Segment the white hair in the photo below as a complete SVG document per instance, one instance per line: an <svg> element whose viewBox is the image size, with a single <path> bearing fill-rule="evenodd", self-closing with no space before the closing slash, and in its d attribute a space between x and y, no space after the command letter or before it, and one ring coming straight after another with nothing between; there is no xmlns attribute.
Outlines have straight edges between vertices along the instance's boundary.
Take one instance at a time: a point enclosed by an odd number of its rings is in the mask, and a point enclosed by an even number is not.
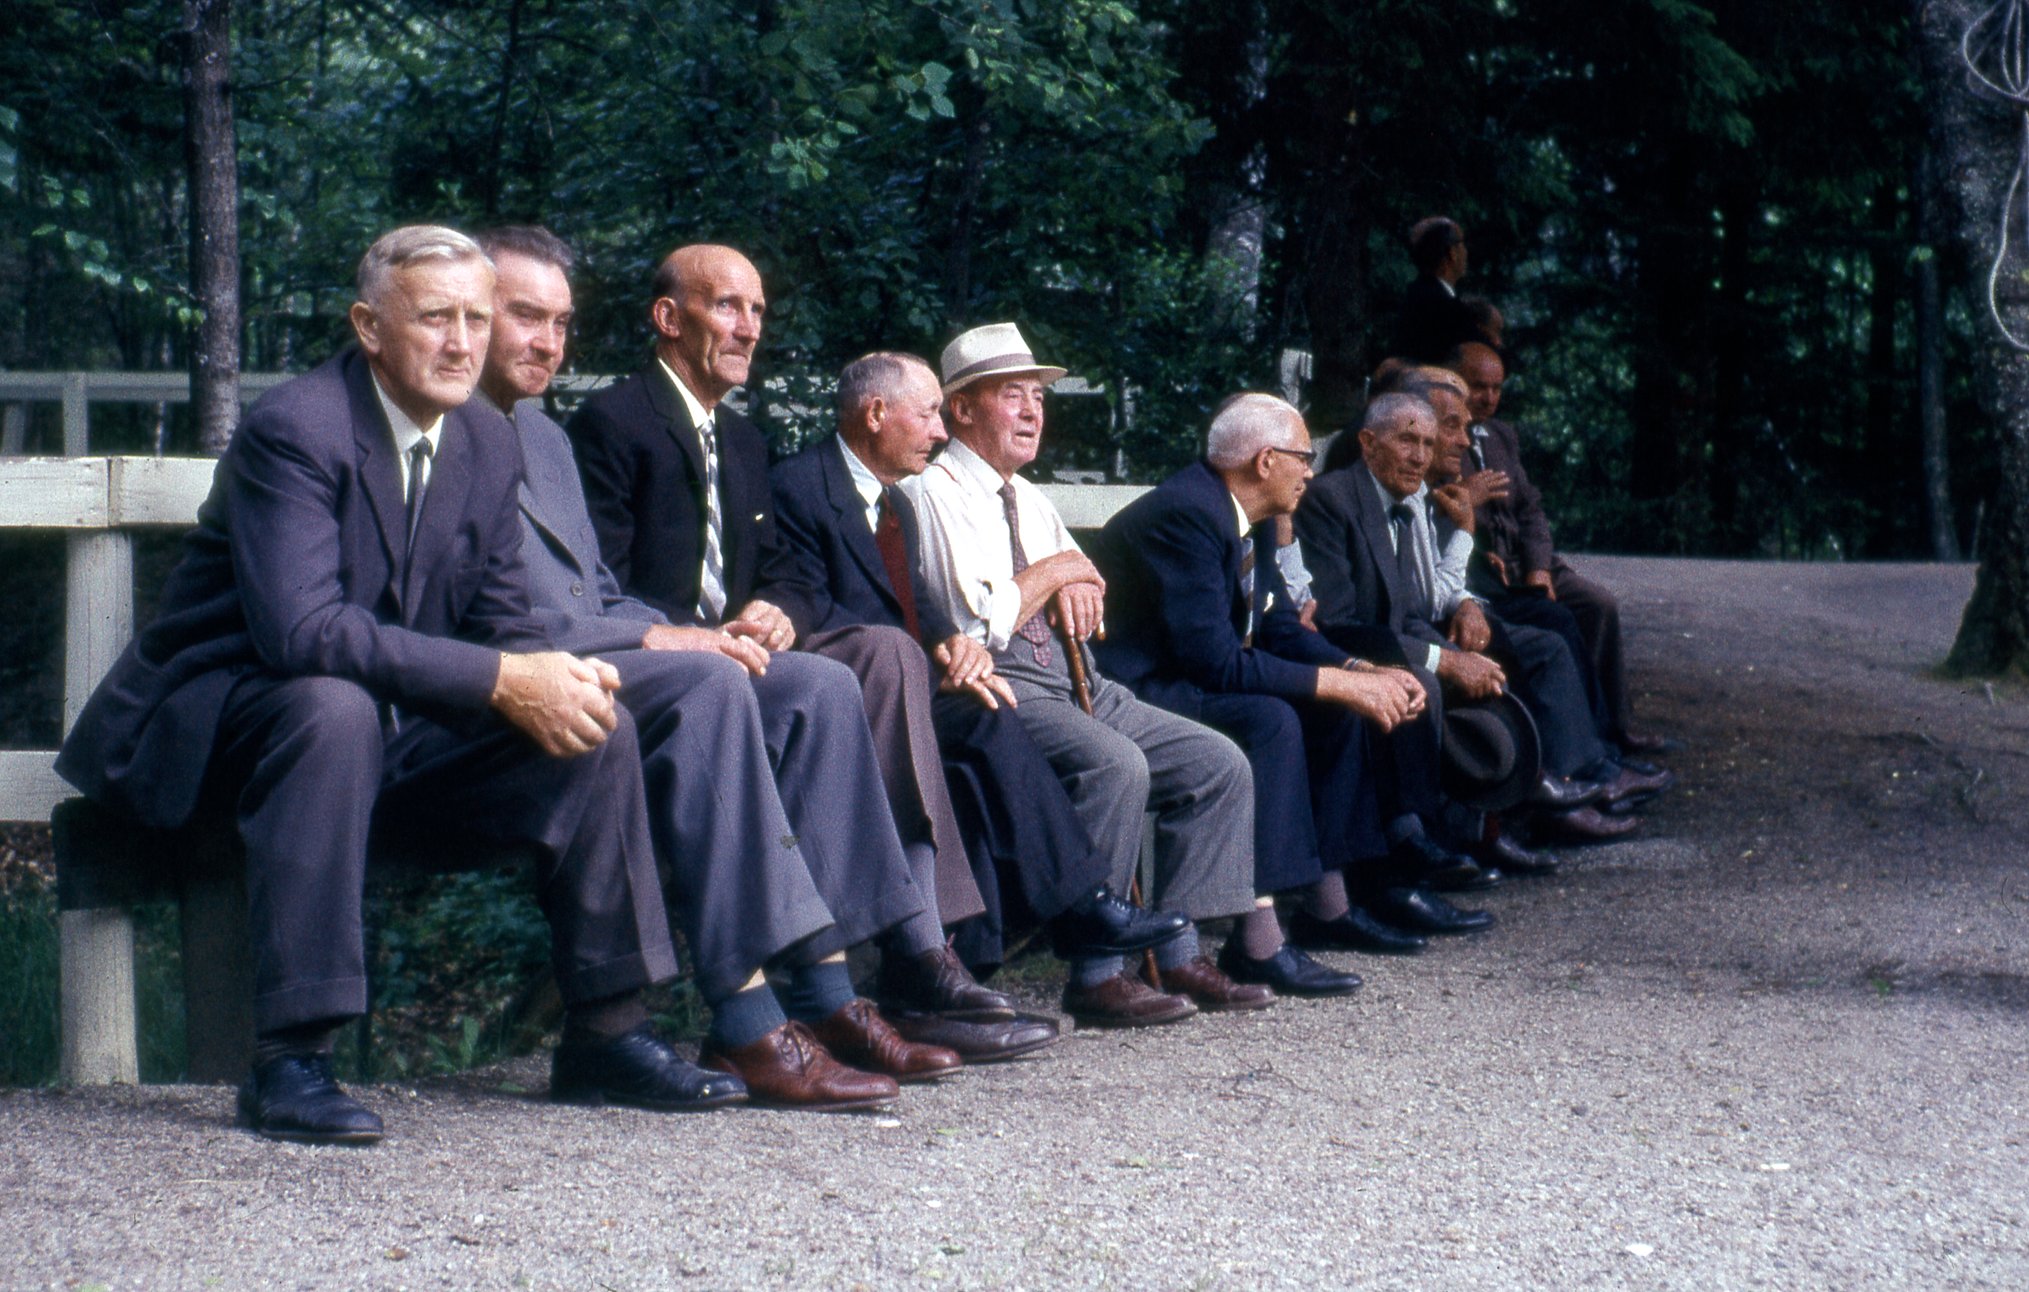
<svg viewBox="0 0 2029 1292"><path fill-rule="evenodd" d="M1435 420L1434 412L1430 404L1422 397L1405 393L1389 393L1375 397L1366 407L1361 429L1373 432L1377 437L1389 434L1418 417Z"/></svg>
<svg viewBox="0 0 2029 1292"><path fill-rule="evenodd" d="M479 244L466 234L446 226L428 225L410 225L396 228L376 239L359 262L356 279L357 299L376 308L383 300L396 271L421 261L439 259L454 262L475 259L491 264Z"/></svg>
<svg viewBox="0 0 2029 1292"><path fill-rule="evenodd" d="M1261 393L1245 393L1229 399L1216 414L1207 433L1205 456L1213 467L1223 469L1237 468L1251 460L1264 449L1289 447L1302 423L1302 416L1294 406L1279 397Z"/></svg>

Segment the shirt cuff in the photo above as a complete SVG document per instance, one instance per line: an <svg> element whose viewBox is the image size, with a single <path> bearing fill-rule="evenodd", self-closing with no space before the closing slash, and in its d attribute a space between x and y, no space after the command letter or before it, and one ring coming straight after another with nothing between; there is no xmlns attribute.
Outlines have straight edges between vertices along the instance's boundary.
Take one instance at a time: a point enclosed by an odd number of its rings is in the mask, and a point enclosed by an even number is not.
<svg viewBox="0 0 2029 1292"><path fill-rule="evenodd" d="M1433 643L1428 643L1426 647L1427 652L1425 669L1434 675L1438 670L1442 656L1443 649L1440 645Z"/></svg>
<svg viewBox="0 0 2029 1292"><path fill-rule="evenodd" d="M1020 586L1011 579L1005 582L983 581L985 613L981 616L986 639L984 645L991 651L1006 650L1019 626L1016 617L1020 611L1021 595Z"/></svg>

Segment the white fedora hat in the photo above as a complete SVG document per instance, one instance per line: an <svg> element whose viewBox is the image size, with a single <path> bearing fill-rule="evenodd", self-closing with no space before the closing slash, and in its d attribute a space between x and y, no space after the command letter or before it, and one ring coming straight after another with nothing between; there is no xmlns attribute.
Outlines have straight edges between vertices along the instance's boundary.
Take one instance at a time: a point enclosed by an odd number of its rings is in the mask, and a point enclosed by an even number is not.
<svg viewBox="0 0 2029 1292"><path fill-rule="evenodd" d="M997 323L974 328L960 335L946 346L941 355L942 392L947 395L982 378L1018 373L1036 373L1046 386L1065 376L1068 371L1061 367L1038 363L1016 325L1012 323Z"/></svg>

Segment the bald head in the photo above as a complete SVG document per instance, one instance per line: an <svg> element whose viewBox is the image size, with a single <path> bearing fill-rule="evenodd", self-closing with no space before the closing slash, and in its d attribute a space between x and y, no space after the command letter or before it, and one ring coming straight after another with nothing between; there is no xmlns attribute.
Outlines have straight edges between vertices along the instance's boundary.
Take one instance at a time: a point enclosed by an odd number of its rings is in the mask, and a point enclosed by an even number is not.
<svg viewBox="0 0 2029 1292"><path fill-rule="evenodd" d="M747 382L767 303L759 274L748 258L733 248L712 244L695 244L678 248L665 257L655 274L651 319L657 335L656 352L706 409L714 407L731 390Z"/></svg>

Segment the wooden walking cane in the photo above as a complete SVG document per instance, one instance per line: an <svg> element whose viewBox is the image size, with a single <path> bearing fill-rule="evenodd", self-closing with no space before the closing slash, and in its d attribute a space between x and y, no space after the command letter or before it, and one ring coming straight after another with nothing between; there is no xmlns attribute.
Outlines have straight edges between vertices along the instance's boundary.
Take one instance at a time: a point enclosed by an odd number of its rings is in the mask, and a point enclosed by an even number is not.
<svg viewBox="0 0 2029 1292"><path fill-rule="evenodd" d="M1081 709L1088 717L1094 715L1091 691L1081 643L1073 639L1068 629L1063 623L1058 623L1057 633L1065 648L1068 667L1076 698ZM1143 975L1156 990L1161 990L1158 965L1152 948L1144 951ZM1129 898L1138 907L1144 903L1139 874L1139 858L1129 880Z"/></svg>

